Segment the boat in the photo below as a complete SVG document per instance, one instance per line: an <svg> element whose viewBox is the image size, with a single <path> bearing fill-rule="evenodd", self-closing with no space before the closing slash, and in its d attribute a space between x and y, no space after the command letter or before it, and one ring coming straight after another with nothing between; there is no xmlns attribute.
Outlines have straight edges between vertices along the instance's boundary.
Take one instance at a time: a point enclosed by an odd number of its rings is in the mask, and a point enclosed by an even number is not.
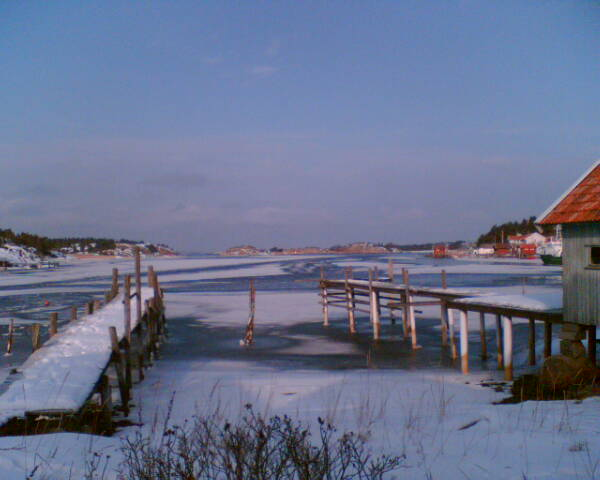
<svg viewBox="0 0 600 480"><path fill-rule="evenodd" d="M552 240L544 245L540 246L537 251L544 265L562 265L562 240Z"/></svg>

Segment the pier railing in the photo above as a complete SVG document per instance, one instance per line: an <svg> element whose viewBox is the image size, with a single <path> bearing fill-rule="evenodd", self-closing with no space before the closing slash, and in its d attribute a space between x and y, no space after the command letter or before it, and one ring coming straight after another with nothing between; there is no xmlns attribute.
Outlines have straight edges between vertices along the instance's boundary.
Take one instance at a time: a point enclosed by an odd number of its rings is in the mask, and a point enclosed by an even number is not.
<svg viewBox="0 0 600 480"><path fill-rule="evenodd" d="M441 345L449 348L451 359L461 359L461 369L464 374L469 372L469 333L468 312L479 313L479 324L482 359L488 358L488 343L486 331L486 315L493 315L496 323L496 344L498 369L504 369L506 380L513 380L513 345L514 339L513 318L523 318L529 322L528 359L530 365L536 365L536 345L535 322L544 322L544 357L552 356L552 324L563 323L562 309L531 308L490 302L482 292L462 288L456 289L448 288L446 271L441 270L441 284L439 288L423 287L411 285L408 270L402 268L402 283L395 283L393 263L389 262L387 277L380 279L378 269L369 269L369 280L354 280L352 268L347 268L343 279L326 279L323 267L318 281L324 326L329 326L329 308L340 308L347 311L349 334L356 334L357 312L368 314L374 342L380 341L382 310L387 310L390 323L395 325L397 317L401 318L404 339L410 338L412 349L422 348L418 343L416 313L418 307L439 305L440 311ZM589 330L589 356L595 363L595 327ZM454 322L458 314L458 325ZM459 338L457 343L457 325Z"/></svg>

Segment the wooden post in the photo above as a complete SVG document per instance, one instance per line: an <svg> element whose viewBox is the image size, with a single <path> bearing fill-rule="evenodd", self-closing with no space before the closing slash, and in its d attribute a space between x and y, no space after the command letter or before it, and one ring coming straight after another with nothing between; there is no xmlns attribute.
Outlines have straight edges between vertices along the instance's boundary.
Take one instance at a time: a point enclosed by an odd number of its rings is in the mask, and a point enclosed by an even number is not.
<svg viewBox="0 0 600 480"><path fill-rule="evenodd" d="M37 323L32 325L31 330L32 328L32 350L35 351L41 347L41 327L39 323Z"/></svg>
<svg viewBox="0 0 600 480"><path fill-rule="evenodd" d="M69 321L73 322L77 321L78 311L77 306L72 306L71 309L71 320Z"/></svg>
<svg viewBox="0 0 600 480"><path fill-rule="evenodd" d="M497 356L497 365L498 369L504 369L504 350L503 339L502 322L501 317L498 313L496 316L496 334Z"/></svg>
<svg viewBox="0 0 600 480"><path fill-rule="evenodd" d="M132 387L132 375L131 350L131 346L127 338L124 338L123 341L124 358L125 370L125 381L128 393Z"/></svg>
<svg viewBox="0 0 600 480"><path fill-rule="evenodd" d="M345 270L345 287L347 306L349 326L349 330L351 334L356 334L356 327L354 305L354 293L353 289L349 284L349 277L351 274L351 268Z"/></svg>
<svg viewBox="0 0 600 480"><path fill-rule="evenodd" d="M404 268L402 269L403 283L405 287L402 300L403 300L402 320L403 324L403 332L404 338L408 338L410 328L409 319L409 305L408 282L409 282L408 273L407 269Z"/></svg>
<svg viewBox="0 0 600 480"><path fill-rule="evenodd" d="M149 267L149 271L148 274L151 279L151 285L153 289L154 299L155 305L156 303L156 308L161 312L163 308L162 296L159 283L157 274L154 269Z"/></svg>
<svg viewBox="0 0 600 480"><path fill-rule="evenodd" d="M328 290L324 283L323 282L322 295L322 304L323 320L323 324L325 327L329 326L328 304Z"/></svg>
<svg viewBox="0 0 600 480"><path fill-rule="evenodd" d="M246 329L245 337L243 343L246 347L253 343L254 331L255 318L255 314L256 292L254 284L254 279L250 279L249 290L249 316Z"/></svg>
<svg viewBox="0 0 600 480"><path fill-rule="evenodd" d="M528 318L529 325L528 348L528 361L529 365L535 365L536 363L535 340L536 342L535 333L535 322L534 318Z"/></svg>
<svg viewBox="0 0 600 480"><path fill-rule="evenodd" d="M404 285L406 294L406 303L405 311L408 315L407 321L409 326L412 345L412 348L415 349L420 348L417 342L417 324L415 316L415 308L413 304L413 298L410 292L410 277L406 268L402 269L402 276L404 281Z"/></svg>
<svg viewBox="0 0 600 480"><path fill-rule="evenodd" d="M463 374L469 374L468 348L469 347L468 340L468 316L466 310L459 310L460 320L460 343L461 365L461 369Z"/></svg>
<svg viewBox="0 0 600 480"><path fill-rule="evenodd" d="M118 340L116 329L113 325L109 329L109 333L111 341L111 346L119 388L122 407L123 407L124 413L127 416L129 412L128 401L129 403L129 395L124 372L125 367L121 353Z"/></svg>
<svg viewBox="0 0 600 480"><path fill-rule="evenodd" d="M544 358L549 358L552 354L552 323L548 321L544 321Z"/></svg>
<svg viewBox="0 0 600 480"><path fill-rule="evenodd" d="M107 375L102 375L100 379L99 388L101 407L106 413L107 419L110 418L112 419L112 401L111 388L109 379Z"/></svg>
<svg viewBox="0 0 600 480"><path fill-rule="evenodd" d="M94 312L95 312L101 309L102 305L100 300L96 299L95 301L94 299L93 306Z"/></svg>
<svg viewBox="0 0 600 480"><path fill-rule="evenodd" d="M141 281L141 254L140 249L137 245L134 249L135 263L135 270L136 292L136 325L141 322L142 312L142 296L141 292L142 288Z"/></svg>
<svg viewBox="0 0 600 480"><path fill-rule="evenodd" d="M379 299L376 291L373 286L373 271L369 268L369 288L370 308L371 320L373 331L373 337L377 342L380 338L380 328L379 307L378 303Z"/></svg>
<svg viewBox="0 0 600 480"><path fill-rule="evenodd" d="M513 329L512 318L508 316L503 316L502 319L503 319L504 341L504 362L505 380L509 381L513 380Z"/></svg>
<svg viewBox="0 0 600 480"><path fill-rule="evenodd" d="M420 348L417 341L415 310L413 303L413 298L410 292L410 281L408 269L404 269L403 274L405 286L406 296L406 300L408 316L408 322L410 330L412 347L414 349Z"/></svg>
<svg viewBox="0 0 600 480"><path fill-rule="evenodd" d="M58 322L58 314L57 312L53 312L50 314L49 331L50 336L53 336L57 334Z"/></svg>
<svg viewBox="0 0 600 480"><path fill-rule="evenodd" d="M441 271L442 287L443 289L447 289L447 277L446 272L444 269Z"/></svg>
<svg viewBox="0 0 600 480"><path fill-rule="evenodd" d="M10 321L8 329L8 337L7 341L6 354L9 355L12 353L13 342L14 330L14 320L10 318Z"/></svg>
<svg viewBox="0 0 600 480"><path fill-rule="evenodd" d="M131 275L126 275L124 279L124 292L123 296L124 312L124 334L130 344L131 342Z"/></svg>
<svg viewBox="0 0 600 480"><path fill-rule="evenodd" d="M148 286L154 290L154 269L152 265L149 265L147 268L147 280Z"/></svg>
<svg viewBox="0 0 600 480"><path fill-rule="evenodd" d="M485 313L480 311L480 330L481 352L481 356L482 360L486 360L488 358L487 347L486 329L485 320Z"/></svg>
<svg viewBox="0 0 600 480"><path fill-rule="evenodd" d="M442 346L448 346L448 310L447 305L445 300L441 300L441 328L442 342Z"/></svg>
<svg viewBox="0 0 600 480"><path fill-rule="evenodd" d="M86 305L86 310L88 315L89 315L93 314L94 310L94 303L93 301L89 301Z"/></svg>
<svg viewBox="0 0 600 480"><path fill-rule="evenodd" d="M454 360L458 358L458 355L455 335L454 320L454 309L448 309L449 337L450 341L451 353L451 358Z"/></svg>
<svg viewBox="0 0 600 480"><path fill-rule="evenodd" d="M323 326L329 326L328 306L327 289L325 282L324 266L322 264L320 267L320 280L321 300L323 319Z"/></svg>
<svg viewBox="0 0 600 480"><path fill-rule="evenodd" d="M394 283L394 268L393 261L392 259L388 259L388 278L389 282ZM391 325L396 323L396 317L394 311L394 309L388 307ZM394 296L391 293L390 296Z"/></svg>
<svg viewBox="0 0 600 480"><path fill-rule="evenodd" d="M119 291L119 283L118 268L113 268L112 271L112 275L111 296L111 300L117 296Z"/></svg>
<svg viewBox="0 0 600 480"><path fill-rule="evenodd" d="M596 362L596 326L595 325L588 327L588 358L595 366Z"/></svg>

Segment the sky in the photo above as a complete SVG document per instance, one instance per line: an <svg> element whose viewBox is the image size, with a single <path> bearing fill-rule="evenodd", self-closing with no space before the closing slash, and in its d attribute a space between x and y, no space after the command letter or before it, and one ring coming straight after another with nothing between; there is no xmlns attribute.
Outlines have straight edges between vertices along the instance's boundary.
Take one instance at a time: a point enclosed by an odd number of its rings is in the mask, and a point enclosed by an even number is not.
<svg viewBox="0 0 600 480"><path fill-rule="evenodd" d="M358 241L409 243L475 239L495 224L540 214L600 156L600 1L471 1L211 1L4 1L0 2L0 227L52 236L98 236L163 242L185 252L211 252L246 243L260 247L327 246Z"/></svg>

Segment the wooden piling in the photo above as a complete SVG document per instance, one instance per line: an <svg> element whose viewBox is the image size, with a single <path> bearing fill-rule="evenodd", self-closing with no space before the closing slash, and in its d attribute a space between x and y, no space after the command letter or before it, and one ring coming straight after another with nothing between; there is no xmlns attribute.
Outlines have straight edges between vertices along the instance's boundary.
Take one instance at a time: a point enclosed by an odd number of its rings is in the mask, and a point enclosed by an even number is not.
<svg viewBox="0 0 600 480"><path fill-rule="evenodd" d="M504 369L504 349L503 340L502 321L501 317L498 313L496 316L496 335L497 357L497 369Z"/></svg>
<svg viewBox="0 0 600 480"><path fill-rule="evenodd" d="M488 358L487 347L486 329L485 320L485 313L480 311L480 330L481 352L481 356L482 360L486 360Z"/></svg>
<svg viewBox="0 0 600 480"><path fill-rule="evenodd" d="M8 334L6 350L6 354L9 355L12 353L13 344L14 332L14 319L10 319L10 322L8 328Z"/></svg>
<svg viewBox="0 0 600 480"><path fill-rule="evenodd" d="M127 338L122 339L123 348L123 352L125 372L125 379L126 387L129 392L133 385L132 378L132 367L131 356L132 354L131 345Z"/></svg>
<svg viewBox="0 0 600 480"><path fill-rule="evenodd" d="M253 343L254 331L255 318L256 304L256 290L254 284L254 279L250 279L249 290L249 316L246 329L245 337L243 342L245 346L249 346Z"/></svg>
<svg viewBox="0 0 600 480"><path fill-rule="evenodd" d="M412 348L416 349L420 348L417 341L416 323L415 312L412 295L410 291L410 280L409 273L407 269L403 269L403 279L405 286L405 295L406 299L405 304L406 306L405 311L408 315L407 322L409 326L410 331Z"/></svg>
<svg viewBox="0 0 600 480"><path fill-rule="evenodd" d="M31 325L32 335L32 350L35 351L41 347L41 325L38 323Z"/></svg>
<svg viewBox="0 0 600 480"><path fill-rule="evenodd" d="M403 335L405 339L408 338L410 329L409 320L409 308L408 301L409 303L408 286L408 272L406 268L402 268L403 283L405 287L401 300L403 304L402 313Z"/></svg>
<svg viewBox="0 0 600 480"><path fill-rule="evenodd" d="M504 364L505 380L509 381L513 381L513 327L512 318L509 316L502 316L503 322L503 328Z"/></svg>
<svg viewBox="0 0 600 480"><path fill-rule="evenodd" d="M595 366L596 362L596 339L597 333L595 325L588 327L588 333L587 337L588 343L588 358Z"/></svg>
<svg viewBox="0 0 600 480"><path fill-rule="evenodd" d="M349 327L350 334L355 334L356 330L354 294L354 289L350 286L349 281L350 276L352 273L351 267L345 270L345 290L346 296L348 317Z"/></svg>
<svg viewBox="0 0 600 480"><path fill-rule="evenodd" d="M106 414L112 418L112 401L111 388L109 379L107 375L102 375L100 378L98 390L99 390L100 396L101 407L106 413Z"/></svg>
<svg viewBox="0 0 600 480"><path fill-rule="evenodd" d="M552 354L552 323L548 321L544 321L544 358L549 358Z"/></svg>
<svg viewBox="0 0 600 480"><path fill-rule="evenodd" d="M447 275L445 270L443 269L442 268L441 275L442 287L443 289L447 289Z"/></svg>
<svg viewBox="0 0 600 480"><path fill-rule="evenodd" d="M370 308L371 320L373 331L373 339L377 342L380 338L380 329L379 304L379 298L376 291L373 287L373 270L369 268L369 290Z"/></svg>
<svg viewBox="0 0 600 480"><path fill-rule="evenodd" d="M50 314L49 331L50 336L53 336L57 334L58 328L58 314L57 312L53 312Z"/></svg>
<svg viewBox="0 0 600 480"><path fill-rule="evenodd" d="M116 328L112 326L108 328L111 341L111 345L114 365L118 383L122 407L125 415L127 416L129 412L128 401L129 403L129 392L127 386L125 375L125 367L124 360L122 356L118 340Z"/></svg>
<svg viewBox="0 0 600 480"><path fill-rule="evenodd" d="M454 323L454 309L447 309L448 314L449 332L449 336L451 351L451 358L455 361L458 357L458 355L456 343Z"/></svg>
<svg viewBox="0 0 600 480"><path fill-rule="evenodd" d="M73 322L77 321L78 315L78 311L77 306L71 306L71 314L70 321Z"/></svg>
<svg viewBox="0 0 600 480"><path fill-rule="evenodd" d="M141 292L142 288L141 281L141 254L140 247L136 246L134 249L135 276L136 286L136 324L140 323L142 316L142 296Z"/></svg>
<svg viewBox="0 0 600 480"><path fill-rule="evenodd" d="M393 261L390 257L390 259L388 259L388 278L389 282L394 283L394 268ZM391 325L396 323L396 317L393 308L388 308L389 312L390 321ZM394 296L391 293L390 296Z"/></svg>
<svg viewBox="0 0 600 480"><path fill-rule="evenodd" d="M124 312L124 332L125 338L131 343L131 275L125 275L124 282L124 292L123 296Z"/></svg>
<svg viewBox="0 0 600 480"><path fill-rule="evenodd" d="M535 333L535 321L533 317L528 319L529 324L528 347L528 361L529 365L536 365L536 357L535 344L536 340Z"/></svg>
<svg viewBox="0 0 600 480"><path fill-rule="evenodd" d="M440 303L441 307L441 326L442 346L448 346L448 310L446 302L442 299Z"/></svg>
<svg viewBox="0 0 600 480"><path fill-rule="evenodd" d="M461 365L461 369L463 374L469 374L469 367L468 352L469 348L468 337L468 316L466 310L459 310L460 320L460 343Z"/></svg>
<svg viewBox="0 0 600 480"><path fill-rule="evenodd" d="M112 269L112 273L111 296L111 300L117 296L119 291L119 279L118 268L114 268Z"/></svg>
<svg viewBox="0 0 600 480"><path fill-rule="evenodd" d="M99 299L95 299L97 300L94 300L93 305L94 312L98 311L101 309L102 305L101 301Z"/></svg>
<svg viewBox="0 0 600 480"><path fill-rule="evenodd" d="M93 301L89 301L86 305L86 311L88 315L89 315L93 314L94 310L94 303Z"/></svg>

